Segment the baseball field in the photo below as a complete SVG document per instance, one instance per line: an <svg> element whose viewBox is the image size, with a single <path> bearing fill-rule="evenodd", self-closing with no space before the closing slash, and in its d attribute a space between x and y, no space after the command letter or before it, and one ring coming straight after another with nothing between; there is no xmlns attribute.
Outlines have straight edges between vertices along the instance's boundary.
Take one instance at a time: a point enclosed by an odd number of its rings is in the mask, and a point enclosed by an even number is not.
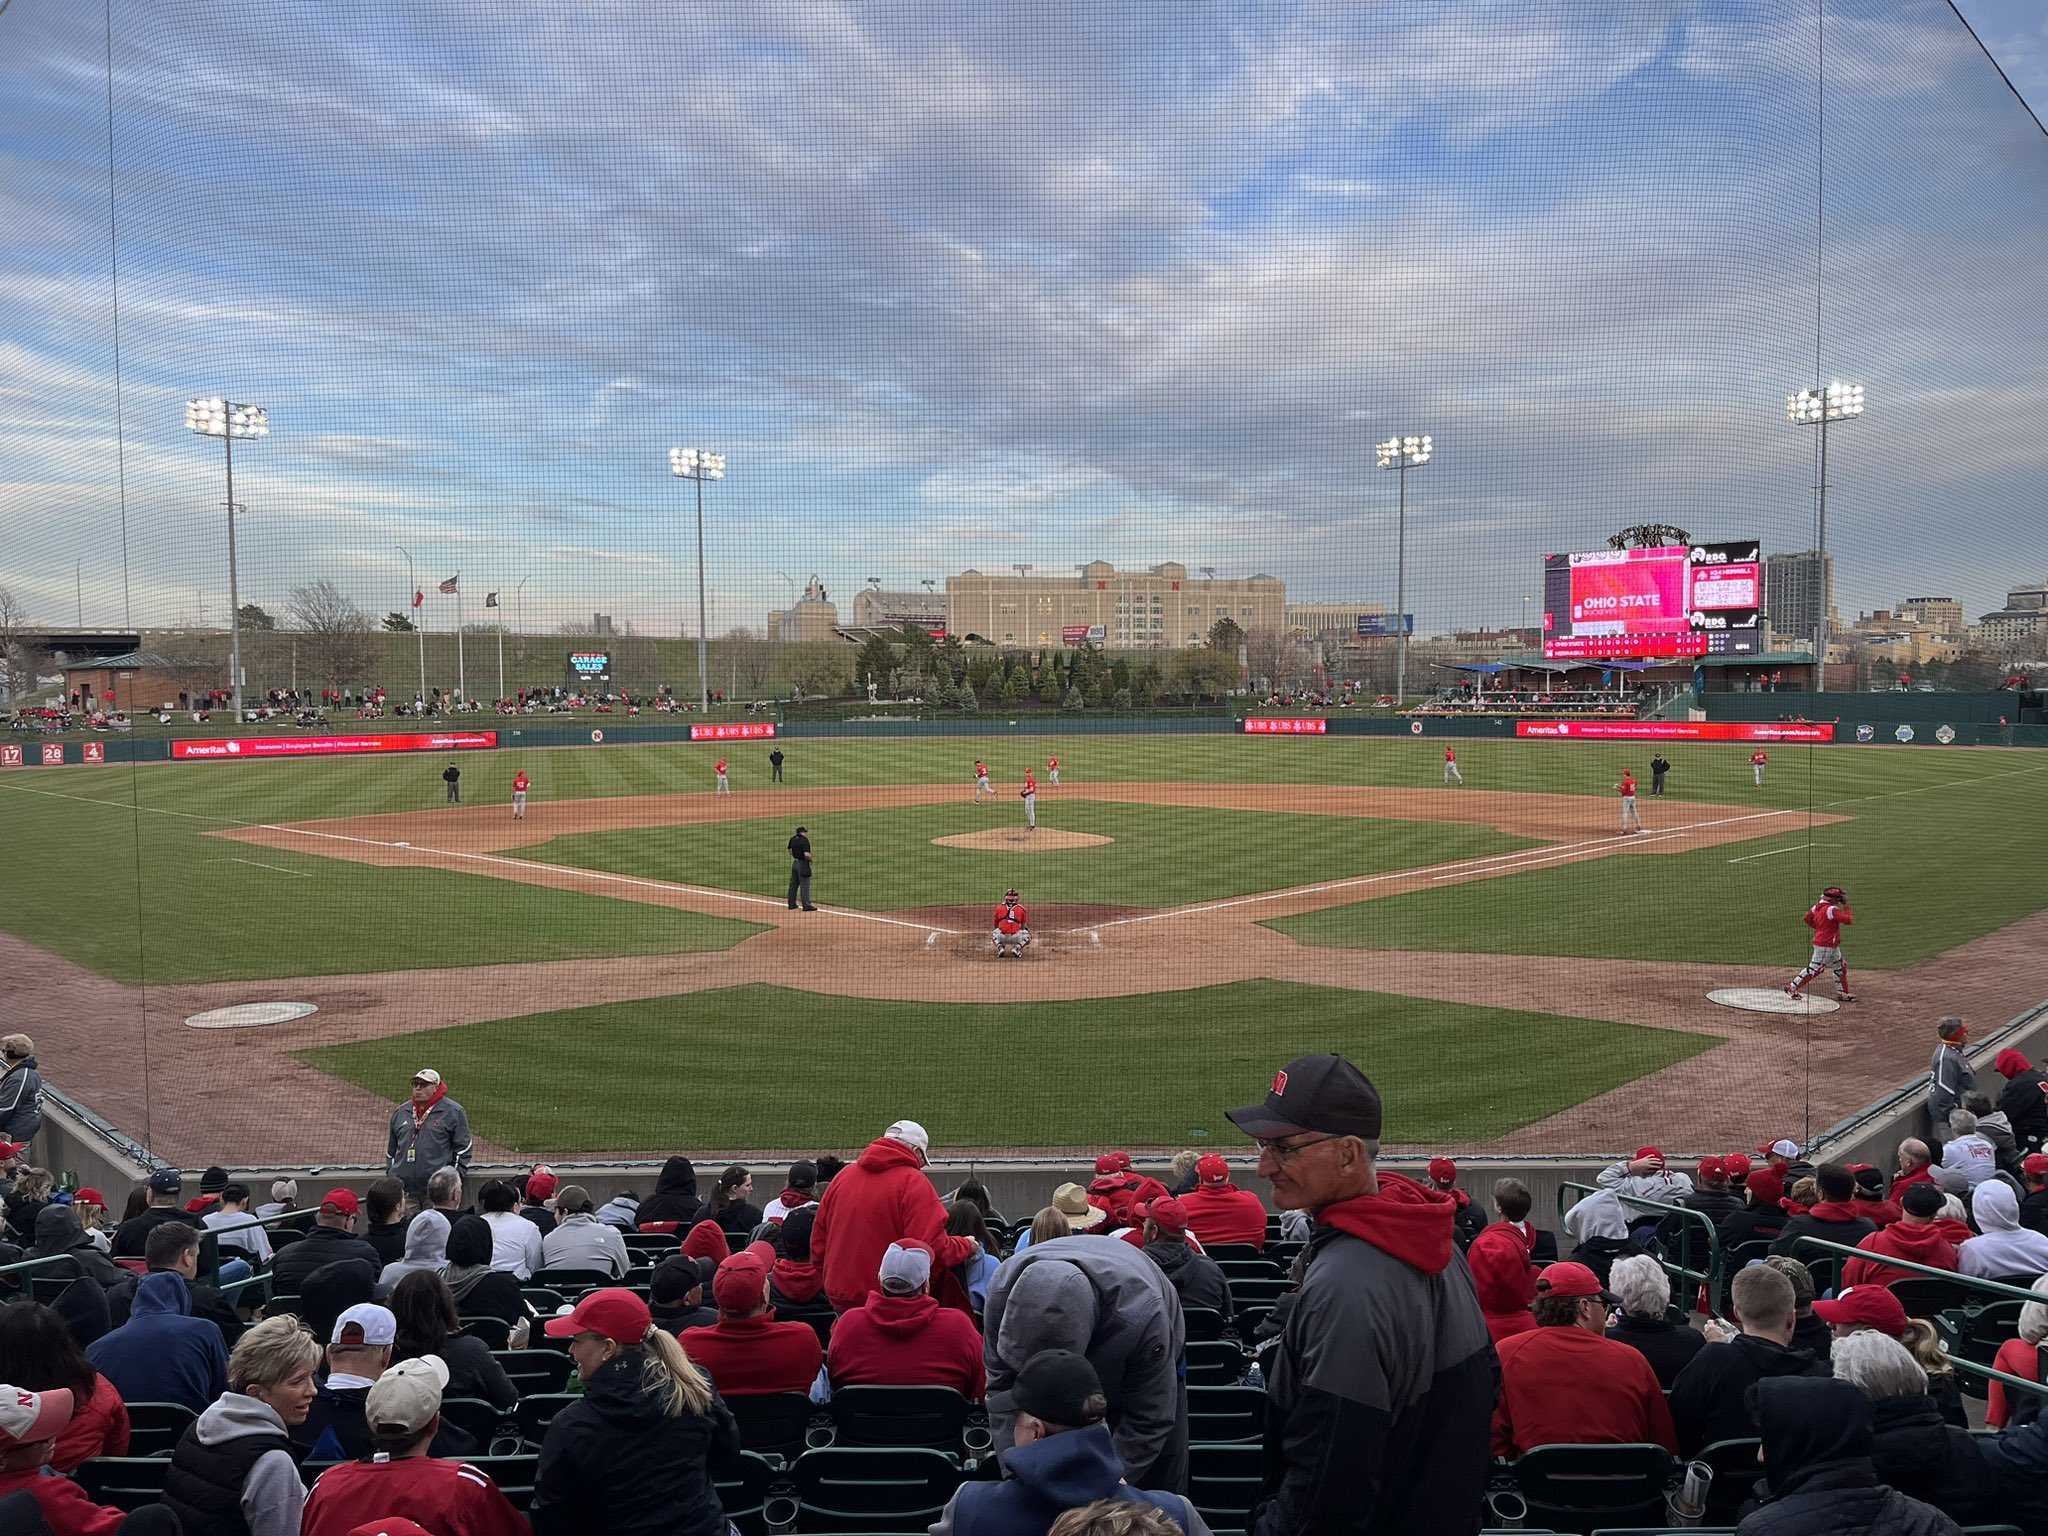
<svg viewBox="0 0 2048 1536"><path fill-rule="evenodd" d="M1634 1145L1643 1129L1698 1147L1817 1130L1924 1065L1930 1020L1946 1011L1999 1020L2042 998L2048 937L2048 756L2023 750L1778 747L1759 789L1744 746L1672 745L1667 793L1642 799L1643 834L1618 836L1614 782L1629 763L1648 787L1646 746L1457 740L1463 786L1443 785L1441 739L1126 736L783 739L788 782L770 784L766 744L634 744L462 754L462 804L446 804L438 755L21 770L0 779L0 838L14 895L0 915L0 970L34 980L33 1033L46 1077L175 1161L370 1162L381 1152L383 1111L419 1065L443 1071L490 1154L655 1156L682 1146L756 1153L858 1145L899 1114L922 1119L945 1148L997 1151L1239 1144L1222 1111L1260 1094L1273 1066L1299 1051L1340 1049L1383 1087L1395 1146L1584 1151ZM1845 886L1856 915L1844 942L1860 1002L1814 1018L1739 1013L1707 1001L1714 986L1782 984L1807 957L1801 912L1827 884ZM189 1027L201 1011L262 1000L314 1004L304 1019L245 1031ZM1019 889L1035 942L1016 962L989 955L990 912L1009 886ZM816 851L815 914L788 910L786 842L801 823ZM509 781L522 768L534 781L528 817L512 819ZM1038 830L1026 832L1017 788L1036 769ZM990 762L995 800L972 801L975 758ZM730 757L735 794L714 796L711 763Z"/></svg>

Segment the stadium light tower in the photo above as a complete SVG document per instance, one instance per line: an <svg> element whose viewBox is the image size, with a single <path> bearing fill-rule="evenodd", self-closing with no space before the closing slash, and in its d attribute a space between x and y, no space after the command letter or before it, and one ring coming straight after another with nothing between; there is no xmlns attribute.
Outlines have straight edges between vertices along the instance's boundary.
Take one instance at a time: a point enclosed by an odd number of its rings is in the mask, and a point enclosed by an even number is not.
<svg viewBox="0 0 2048 1536"><path fill-rule="evenodd" d="M243 676L239 645L239 608L235 508L232 479L232 441L258 439L268 435L267 411L262 407L215 397L189 399L186 410L186 427L196 434L218 438L223 442L226 470L230 580L231 684L236 724L243 721Z"/></svg>
<svg viewBox="0 0 2048 1536"><path fill-rule="evenodd" d="M1427 464L1433 456L1433 437L1426 434L1393 437L1376 445L1377 468L1397 470L1399 478L1399 506L1397 526L1397 597L1395 618L1397 641L1397 668L1395 707L1398 712L1405 697L1405 668L1409 624L1405 600L1405 483L1407 470Z"/></svg>
<svg viewBox="0 0 2048 1536"><path fill-rule="evenodd" d="M1828 637L1827 490L1828 427L1833 423L1859 418L1865 411L1865 386L1834 380L1824 388L1801 389L1787 396L1787 417L1793 424L1819 427L1819 471L1817 493L1819 576L1819 597L1815 633L1815 691L1824 691Z"/></svg>
<svg viewBox="0 0 2048 1536"><path fill-rule="evenodd" d="M698 655L700 687L700 712L708 713L708 683L703 528L703 486L705 481L723 479L726 461L725 455L702 450L672 447L669 456L672 475L693 480L696 485L696 528L699 613Z"/></svg>

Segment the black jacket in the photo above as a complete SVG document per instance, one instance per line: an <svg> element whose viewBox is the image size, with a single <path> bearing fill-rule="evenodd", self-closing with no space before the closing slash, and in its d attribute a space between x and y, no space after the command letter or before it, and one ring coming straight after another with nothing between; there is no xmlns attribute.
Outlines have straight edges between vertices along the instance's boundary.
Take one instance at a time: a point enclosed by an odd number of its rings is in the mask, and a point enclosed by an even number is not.
<svg viewBox="0 0 2048 1536"><path fill-rule="evenodd" d="M2036 1068L2030 1068L2008 1080L2000 1094L1997 1107L2006 1114L2015 1139L2022 1151L2033 1150L2048 1137L2048 1093L2044 1093L2044 1084L2048 1084L2048 1075Z"/></svg>
<svg viewBox="0 0 2048 1536"><path fill-rule="evenodd" d="M530 1316L521 1293L520 1282L508 1271L494 1270L477 1278L473 1284L455 1294L459 1317L496 1317L513 1326Z"/></svg>
<svg viewBox="0 0 2048 1536"><path fill-rule="evenodd" d="M380 1266L403 1261L409 1221L401 1220L392 1223L366 1225L362 1238L379 1254Z"/></svg>
<svg viewBox="0 0 2048 1536"><path fill-rule="evenodd" d="M1945 1421L1941 1407L1932 1397L1924 1395L1878 1400L1872 1404L1875 1463L1887 1484L1907 1495L1932 1505L1962 1525L1995 1524L2009 1518L2001 1509L1997 1479L1967 1431Z"/></svg>
<svg viewBox="0 0 2048 1536"><path fill-rule="evenodd" d="M273 1290L295 1296L303 1291L305 1281L314 1271L328 1264L346 1260L361 1260L380 1273L386 1262L370 1242L337 1228L315 1226L302 1237L277 1250L272 1265Z"/></svg>
<svg viewBox="0 0 2048 1536"><path fill-rule="evenodd" d="M1703 1447L1722 1440L1753 1437L1758 1432L1749 1408L1748 1390L1760 1380L1789 1376L1826 1377L1830 1372L1811 1353L1743 1334L1724 1344L1708 1344L1677 1375L1668 1399L1682 1455L1690 1457Z"/></svg>
<svg viewBox="0 0 2048 1536"><path fill-rule="evenodd" d="M1704 1334L1689 1324L1674 1324L1667 1318L1647 1318L1625 1313L1609 1326L1605 1337L1629 1346L1642 1354L1651 1366L1662 1389L1669 1390L1680 1372L1706 1344Z"/></svg>
<svg viewBox="0 0 2048 1536"><path fill-rule="evenodd" d="M689 1158L674 1155L666 1161L652 1193L637 1209L635 1220L639 1224L676 1221L680 1232L686 1232L698 1219L704 1202L698 1197L696 1172Z"/></svg>
<svg viewBox="0 0 2048 1536"><path fill-rule="evenodd" d="M304 1422L288 1430L296 1454L302 1460L326 1461L357 1460L370 1456L375 1448L365 1416L369 1386L335 1388L322 1380ZM432 1457L459 1459L483 1452L471 1435L444 1418L427 1452ZM452 1373L450 1385L444 1395L454 1397Z"/></svg>
<svg viewBox="0 0 2048 1536"><path fill-rule="evenodd" d="M1183 1307L1202 1307L1218 1311L1226 1322L1232 1320L1233 1312L1227 1279L1216 1262L1191 1250L1183 1240L1174 1238L1144 1245L1142 1251L1159 1266L1180 1297Z"/></svg>
<svg viewBox="0 0 2048 1536"><path fill-rule="evenodd" d="M714 1213L707 1204L698 1219L712 1219L731 1240L731 1246L736 1250L744 1246L764 1220L761 1209L749 1202L742 1201L728 1205Z"/></svg>
<svg viewBox="0 0 2048 1536"><path fill-rule="evenodd" d="M1944 1513L1879 1482L1872 1458L1871 1404L1847 1382L1828 1380L1769 1380L1759 1388L1758 1401L1768 1498L1739 1522L1739 1536L1959 1536L1960 1526Z"/></svg>
<svg viewBox="0 0 2048 1536"><path fill-rule="evenodd" d="M1807 1350L1819 1363L1828 1364L1831 1360L1832 1330L1810 1309L1796 1318L1791 1347L1796 1350Z"/></svg>
<svg viewBox="0 0 2048 1536"><path fill-rule="evenodd" d="M1745 1243L1776 1240L1789 1220L1778 1207L1744 1208L1731 1212L1720 1224L1720 1240L1725 1250Z"/></svg>
<svg viewBox="0 0 2048 1536"><path fill-rule="evenodd" d="M157 1227L174 1222L182 1222L203 1231L200 1219L181 1210L168 1207L150 1207L117 1226L111 1238L111 1253L113 1257L145 1258L148 1235Z"/></svg>
<svg viewBox="0 0 2048 1536"><path fill-rule="evenodd" d="M1468 1249L1471 1243L1484 1229L1488 1222L1484 1209L1475 1201L1468 1200L1460 1205L1455 1214L1456 1243L1461 1251Z"/></svg>
<svg viewBox="0 0 2048 1536"><path fill-rule="evenodd" d="M530 1516L535 1536L577 1536L600 1531L610 1536L725 1536L727 1522L712 1484L714 1475L740 1466L739 1432L729 1409L715 1396L706 1415L664 1413L659 1399L641 1390L641 1354L629 1350L597 1371L582 1400L562 1409L549 1424L540 1452Z"/></svg>
<svg viewBox="0 0 2048 1536"><path fill-rule="evenodd" d="M104 1288L133 1283L134 1276L104 1255L83 1231L72 1205L46 1205L37 1217L33 1234L34 1242L24 1255L29 1258L45 1258L63 1254L69 1264L50 1264L29 1272L33 1277L60 1278L74 1275L95 1280Z"/></svg>
<svg viewBox="0 0 2048 1536"><path fill-rule="evenodd" d="M2018 1221L2020 1227L2048 1234L2048 1187L2028 1193L2022 1198L2019 1205Z"/></svg>
<svg viewBox="0 0 2048 1536"><path fill-rule="evenodd" d="M1786 1220L1779 1237L1771 1243L1769 1253L1800 1258L1821 1256L1796 1250L1793 1245L1799 1237L1813 1237L1853 1248L1877 1230L1876 1222L1859 1215L1846 1220L1822 1214L1820 1206Z"/></svg>

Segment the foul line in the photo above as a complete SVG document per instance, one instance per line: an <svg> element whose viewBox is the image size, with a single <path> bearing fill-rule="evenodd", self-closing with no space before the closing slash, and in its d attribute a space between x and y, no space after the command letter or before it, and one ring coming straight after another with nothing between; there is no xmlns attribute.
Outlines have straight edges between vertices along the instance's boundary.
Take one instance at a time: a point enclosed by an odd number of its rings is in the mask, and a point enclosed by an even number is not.
<svg viewBox="0 0 2048 1536"><path fill-rule="evenodd" d="M1779 855L1792 852L1802 851L1812 846L1809 842L1796 845L1790 845L1786 847L1753 854L1727 860L1726 863L1732 864Z"/></svg>
<svg viewBox="0 0 2048 1536"><path fill-rule="evenodd" d="M236 857L226 861L301 878L312 878L312 873Z"/></svg>

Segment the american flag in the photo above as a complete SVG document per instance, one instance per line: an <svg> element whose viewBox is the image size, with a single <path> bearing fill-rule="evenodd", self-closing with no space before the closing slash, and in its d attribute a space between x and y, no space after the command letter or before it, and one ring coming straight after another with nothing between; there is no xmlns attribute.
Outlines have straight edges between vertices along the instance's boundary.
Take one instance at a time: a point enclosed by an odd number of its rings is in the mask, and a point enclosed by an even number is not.
<svg viewBox="0 0 2048 1536"><path fill-rule="evenodd" d="M486 593L485 608L494 608L499 606L498 595L495 591Z"/></svg>
<svg viewBox="0 0 2048 1536"><path fill-rule="evenodd" d="M421 607L423 603L423 591L415 589L412 606L415 608Z"/></svg>
<svg viewBox="0 0 2048 1536"><path fill-rule="evenodd" d="M458 592L459 572L456 576L452 576L439 584L439 592L443 594L454 594Z"/></svg>

